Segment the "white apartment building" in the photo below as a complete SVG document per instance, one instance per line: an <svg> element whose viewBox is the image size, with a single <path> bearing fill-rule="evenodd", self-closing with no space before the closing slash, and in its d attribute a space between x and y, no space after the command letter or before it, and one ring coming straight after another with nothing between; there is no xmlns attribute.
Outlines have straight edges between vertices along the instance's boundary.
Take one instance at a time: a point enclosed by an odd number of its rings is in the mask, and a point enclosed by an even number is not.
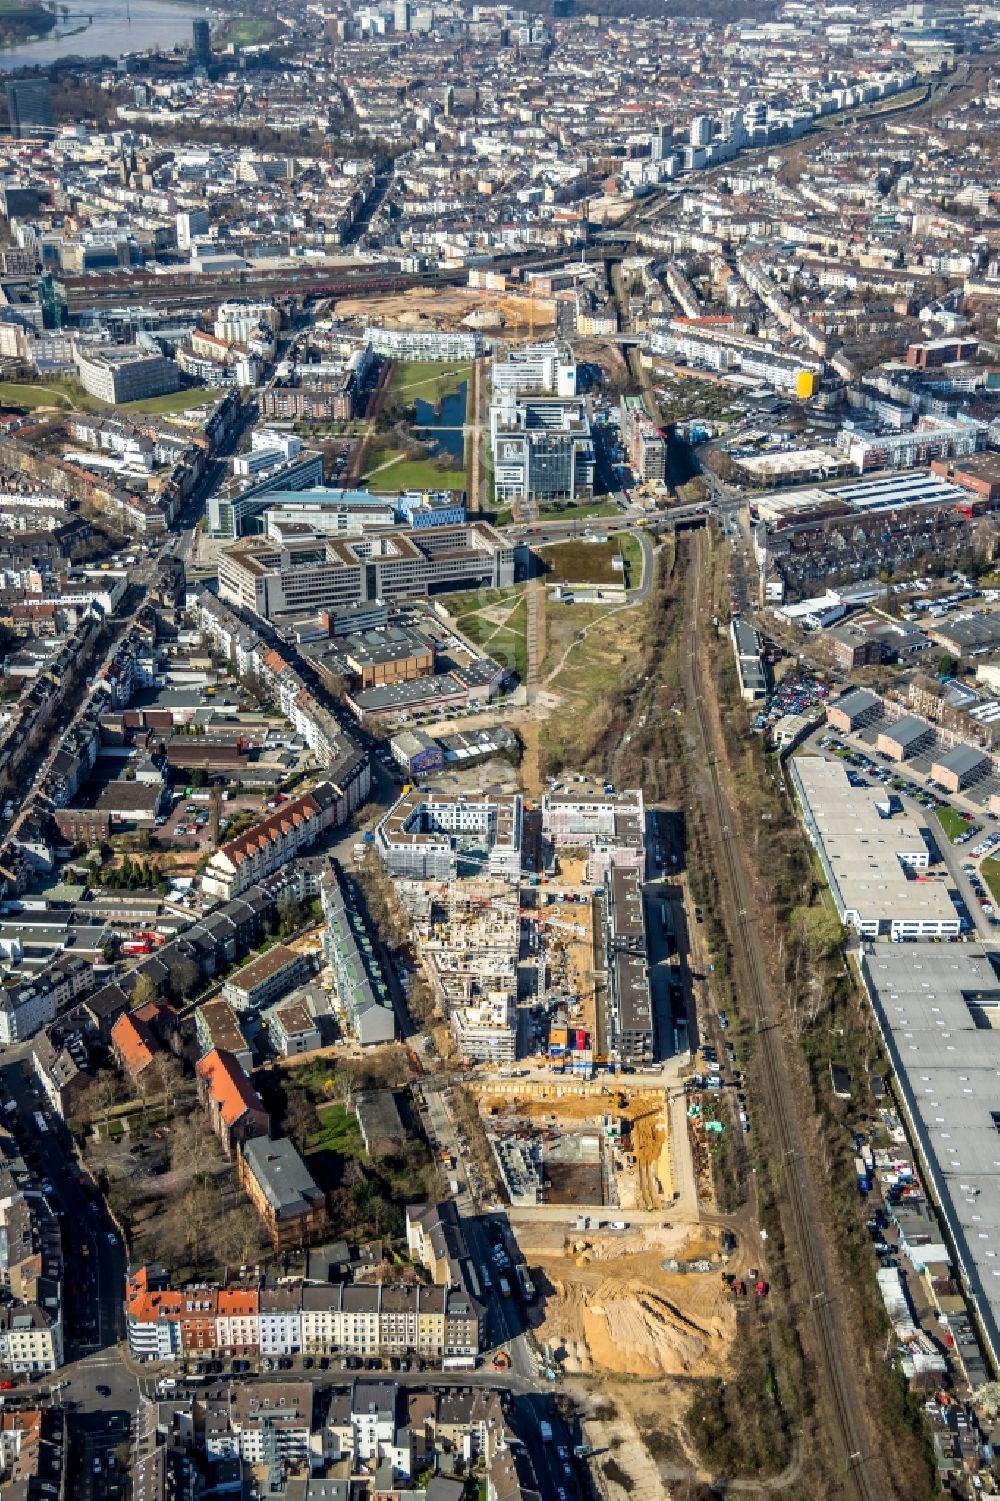
<svg viewBox="0 0 1000 1501"><path fill-rule="evenodd" d="M280 327L280 313L272 303L255 301L251 302L230 301L220 304L212 330L216 337L231 343L246 344L261 324L276 334Z"/></svg>
<svg viewBox="0 0 1000 1501"><path fill-rule="evenodd" d="M35 1304L17 1304L0 1309L0 1366L15 1373L34 1375L56 1372L64 1360L61 1319L52 1317L46 1310Z"/></svg>
<svg viewBox="0 0 1000 1501"><path fill-rule="evenodd" d="M448 879L457 874L460 863L514 883L521 877L522 799L518 796L450 796L416 788L403 795L377 827L375 845L389 873L419 879Z"/></svg>
<svg viewBox="0 0 1000 1501"><path fill-rule="evenodd" d="M375 354L403 360L428 361L463 361L475 359L483 353L483 339L480 333L465 331L425 330L395 330L369 326L362 337L369 344Z"/></svg>
<svg viewBox="0 0 1000 1501"><path fill-rule="evenodd" d="M923 416L916 427L902 432L858 432L849 428L841 429L837 436L837 447L844 451L858 472L887 469L907 469L926 464L937 458L964 457L976 453L985 443L988 431L987 424L967 419L952 420Z"/></svg>
<svg viewBox="0 0 1000 1501"><path fill-rule="evenodd" d="M479 1062L506 1064L516 1059L516 1037L515 1012L511 994L492 992L471 1004L454 1006L450 1013L449 1022L459 1054Z"/></svg>
<svg viewBox="0 0 1000 1501"><path fill-rule="evenodd" d="M300 1295L296 1289L286 1288L278 1288L261 1291L258 1324L261 1356L279 1356L298 1352L302 1347L302 1337Z"/></svg>
<svg viewBox="0 0 1000 1501"><path fill-rule="evenodd" d="M542 801L542 835L554 845L589 850L587 878L595 882L603 881L611 865L645 872L645 810L641 788L607 793L595 788L584 787L576 788L571 785L564 789L553 789L544 795Z"/></svg>

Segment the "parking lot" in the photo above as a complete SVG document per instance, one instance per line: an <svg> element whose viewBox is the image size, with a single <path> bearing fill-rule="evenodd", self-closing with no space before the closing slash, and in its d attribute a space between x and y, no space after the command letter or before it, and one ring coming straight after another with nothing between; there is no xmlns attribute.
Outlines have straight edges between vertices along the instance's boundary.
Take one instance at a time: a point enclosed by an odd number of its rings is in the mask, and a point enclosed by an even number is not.
<svg viewBox="0 0 1000 1501"><path fill-rule="evenodd" d="M843 758L853 785L882 788L900 798L899 806L915 805L931 815L927 825L948 874L944 877L952 884L951 894L966 933L976 930L981 937L991 938L1000 922L992 896L980 873L978 862L1000 851L1000 827L993 815L955 808L951 799L926 785L926 779L909 775L915 760L929 761L930 752L905 763L905 771L872 749L877 729L864 741L864 732L854 736L826 733L815 736L816 750Z"/></svg>

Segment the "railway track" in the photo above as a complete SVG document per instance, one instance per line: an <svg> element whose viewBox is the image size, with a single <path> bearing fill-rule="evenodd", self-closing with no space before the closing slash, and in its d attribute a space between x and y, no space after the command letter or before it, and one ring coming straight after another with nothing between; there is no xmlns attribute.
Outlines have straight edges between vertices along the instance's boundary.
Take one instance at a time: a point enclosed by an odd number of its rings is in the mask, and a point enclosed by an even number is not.
<svg viewBox="0 0 1000 1501"><path fill-rule="evenodd" d="M829 1253L822 1228L817 1197L804 1144L805 1134L791 1102L790 1079L783 1051L785 1038L778 1026L760 946L750 873L745 863L738 824L721 779L705 694L710 686L699 659L704 535L696 534L690 545L693 586L688 592L685 619L686 651L681 662L684 693L693 718L717 827L709 830L718 855L717 873L725 908L730 912L729 937L758 1035L764 1098L772 1137L782 1165L782 1185L788 1209L785 1232L801 1259L817 1362L829 1413L830 1436L843 1466L844 1495L863 1501L882 1501L893 1493L883 1473L882 1457L872 1450L862 1394L855 1376L856 1358L841 1319Z"/></svg>

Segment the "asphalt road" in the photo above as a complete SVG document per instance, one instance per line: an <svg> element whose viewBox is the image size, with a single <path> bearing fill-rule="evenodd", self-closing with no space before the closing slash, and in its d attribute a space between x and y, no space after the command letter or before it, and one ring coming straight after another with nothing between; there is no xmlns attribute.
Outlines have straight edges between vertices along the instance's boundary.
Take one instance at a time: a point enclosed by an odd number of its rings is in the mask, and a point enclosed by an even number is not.
<svg viewBox="0 0 1000 1501"><path fill-rule="evenodd" d="M50 1127L44 1135L37 1130L32 1115L43 1108L41 1095L33 1090L27 1047L8 1053L0 1070L0 1092L17 1106L12 1129L35 1172L36 1181L46 1180L53 1185L49 1200L61 1223L65 1274L65 1309L64 1320L67 1361L71 1362L88 1353L114 1343L121 1328L125 1270L125 1251L99 1195L82 1183L64 1126L44 1106Z"/></svg>

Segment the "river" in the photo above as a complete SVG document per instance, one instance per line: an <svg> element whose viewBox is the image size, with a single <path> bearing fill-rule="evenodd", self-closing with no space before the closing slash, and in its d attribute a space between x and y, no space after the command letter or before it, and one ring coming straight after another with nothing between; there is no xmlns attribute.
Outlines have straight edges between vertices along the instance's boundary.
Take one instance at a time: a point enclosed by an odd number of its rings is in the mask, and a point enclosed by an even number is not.
<svg viewBox="0 0 1000 1501"><path fill-rule="evenodd" d="M201 7L178 4L168 0L68 0L70 15L42 39L0 49L0 72L10 72L20 68L38 65L47 66L71 57L90 58L106 56L116 58L125 53L140 53L152 48L169 49L178 43L191 45L193 18L206 12Z"/></svg>

